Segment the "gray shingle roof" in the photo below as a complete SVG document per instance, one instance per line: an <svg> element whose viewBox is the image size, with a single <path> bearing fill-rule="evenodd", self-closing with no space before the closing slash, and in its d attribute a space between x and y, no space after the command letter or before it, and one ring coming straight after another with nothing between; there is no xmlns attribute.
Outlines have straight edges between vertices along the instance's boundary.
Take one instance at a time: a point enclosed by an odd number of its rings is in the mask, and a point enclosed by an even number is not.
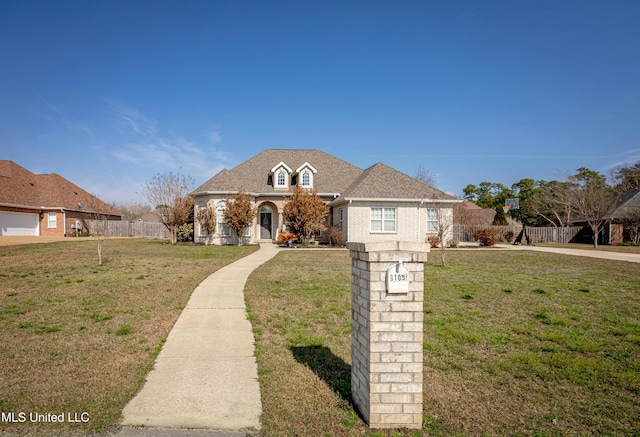
<svg viewBox="0 0 640 437"><path fill-rule="evenodd" d="M348 198L367 198L390 199L434 199L451 200L455 198L437 189L382 163L378 163L363 171L357 179L344 190L341 197Z"/></svg>
<svg viewBox="0 0 640 437"><path fill-rule="evenodd" d="M269 174L271 169L282 161L294 171L307 162L317 170L317 174L314 174L314 186L319 193L339 193L361 173L362 169L340 159L319 150L281 149L267 149L242 163L230 170L223 170L194 190L194 193L224 191L236 191L241 184L246 192L267 194L266 193L278 192L270 182Z"/></svg>
<svg viewBox="0 0 640 437"><path fill-rule="evenodd" d="M451 200L455 198L382 163L377 164L365 170L319 150L283 149L267 149L230 170L223 170L194 190L193 194L209 192L221 192L236 191L241 184L246 192L266 194L278 192L270 181L269 172L282 161L294 171L306 162L318 170L314 175L314 186L320 194L325 193L339 194L341 198L414 199L434 199Z"/></svg>
<svg viewBox="0 0 640 437"><path fill-rule="evenodd" d="M624 217L631 209L635 208L640 207L640 184L630 189L623 193L617 201L617 206L612 212L608 218L617 219Z"/></svg>

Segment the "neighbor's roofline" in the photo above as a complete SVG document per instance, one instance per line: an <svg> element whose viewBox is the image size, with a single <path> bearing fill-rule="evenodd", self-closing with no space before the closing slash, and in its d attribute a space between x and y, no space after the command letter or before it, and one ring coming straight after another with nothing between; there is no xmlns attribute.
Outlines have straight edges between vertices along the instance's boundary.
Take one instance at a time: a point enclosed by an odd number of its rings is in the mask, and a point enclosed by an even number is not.
<svg viewBox="0 0 640 437"><path fill-rule="evenodd" d="M26 205L12 204L4 203L0 203L0 207L7 207L21 209L27 209L41 211L49 210L72 211L77 212L92 213L105 214L115 216L123 216L123 214L117 214L119 213L97 211L91 210L70 208L66 207L56 206L41 206L39 207Z"/></svg>

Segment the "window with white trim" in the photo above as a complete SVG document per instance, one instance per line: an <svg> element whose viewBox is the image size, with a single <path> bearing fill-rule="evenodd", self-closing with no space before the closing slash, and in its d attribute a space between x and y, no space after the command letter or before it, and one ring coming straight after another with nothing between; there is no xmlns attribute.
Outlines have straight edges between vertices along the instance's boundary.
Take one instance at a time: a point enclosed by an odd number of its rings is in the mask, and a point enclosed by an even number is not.
<svg viewBox="0 0 640 437"><path fill-rule="evenodd" d="M48 215L48 228L54 229L57 228L57 213L53 212L49 212Z"/></svg>
<svg viewBox="0 0 640 437"><path fill-rule="evenodd" d="M281 169L281 170L278 171L277 176L277 186L280 187L285 187L287 186L286 181L286 175L285 171Z"/></svg>
<svg viewBox="0 0 640 437"><path fill-rule="evenodd" d="M428 234L436 234L439 229L439 216L437 208L427 208L427 217L426 230Z"/></svg>
<svg viewBox="0 0 640 437"><path fill-rule="evenodd" d="M310 172L305 170L302 174L302 186L305 187L310 187L311 185L311 177Z"/></svg>
<svg viewBox="0 0 640 437"><path fill-rule="evenodd" d="M381 232L379 233L389 232L396 233L396 216L397 216L395 207L371 207L371 232Z"/></svg>
<svg viewBox="0 0 640 437"><path fill-rule="evenodd" d="M224 215L226 208L226 204L223 200L217 204L216 212L217 218L216 232L220 236L230 236L231 234L230 229L226 222Z"/></svg>

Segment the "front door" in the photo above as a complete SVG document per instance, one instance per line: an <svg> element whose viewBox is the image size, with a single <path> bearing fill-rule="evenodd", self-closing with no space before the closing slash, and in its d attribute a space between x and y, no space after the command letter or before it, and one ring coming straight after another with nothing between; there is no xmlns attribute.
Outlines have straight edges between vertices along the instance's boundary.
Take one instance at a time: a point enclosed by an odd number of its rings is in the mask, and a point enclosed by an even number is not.
<svg viewBox="0 0 640 437"><path fill-rule="evenodd" d="M272 212L260 212L260 239L272 239Z"/></svg>

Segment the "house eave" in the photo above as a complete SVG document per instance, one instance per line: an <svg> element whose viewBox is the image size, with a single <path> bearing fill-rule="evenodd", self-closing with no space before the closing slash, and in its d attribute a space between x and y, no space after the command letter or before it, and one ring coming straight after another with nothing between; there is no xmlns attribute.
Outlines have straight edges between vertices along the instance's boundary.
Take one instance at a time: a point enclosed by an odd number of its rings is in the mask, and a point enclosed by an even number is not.
<svg viewBox="0 0 640 437"><path fill-rule="evenodd" d="M255 198L262 197L287 197L293 194L291 191L274 191L272 192L251 192L245 193ZM194 197L200 196L217 195L224 195L237 194L240 192L236 191L203 191L190 193ZM332 197L334 198L340 195L339 193L316 193L320 197Z"/></svg>
<svg viewBox="0 0 640 437"><path fill-rule="evenodd" d="M330 206L337 204L349 202L383 202L406 203L421 203L419 204L427 203L454 204L463 202L461 199L443 199L421 198L373 198L351 197L340 197L330 202Z"/></svg>
<svg viewBox="0 0 640 437"><path fill-rule="evenodd" d="M118 216L122 217L124 214L118 214L109 212L91 211L93 210L77 209L58 206L39 206L39 207L27 205L12 204L4 203L0 203L0 207L12 208L21 209L26 209L38 211L63 211L79 212L91 214L97 214L113 216Z"/></svg>
<svg viewBox="0 0 640 437"><path fill-rule="evenodd" d="M59 209L66 211L73 212L77 212L89 214L96 214L108 216L116 216L123 217L123 214L119 214L110 212L97 211L91 210L82 209L70 208L66 208L64 207Z"/></svg>
<svg viewBox="0 0 640 437"><path fill-rule="evenodd" d="M27 205L14 204L4 203L0 203L0 207L14 208L21 209L30 209L39 211L43 210L52 209L61 209L59 208L55 208L47 207L41 206L43 207L38 207Z"/></svg>

